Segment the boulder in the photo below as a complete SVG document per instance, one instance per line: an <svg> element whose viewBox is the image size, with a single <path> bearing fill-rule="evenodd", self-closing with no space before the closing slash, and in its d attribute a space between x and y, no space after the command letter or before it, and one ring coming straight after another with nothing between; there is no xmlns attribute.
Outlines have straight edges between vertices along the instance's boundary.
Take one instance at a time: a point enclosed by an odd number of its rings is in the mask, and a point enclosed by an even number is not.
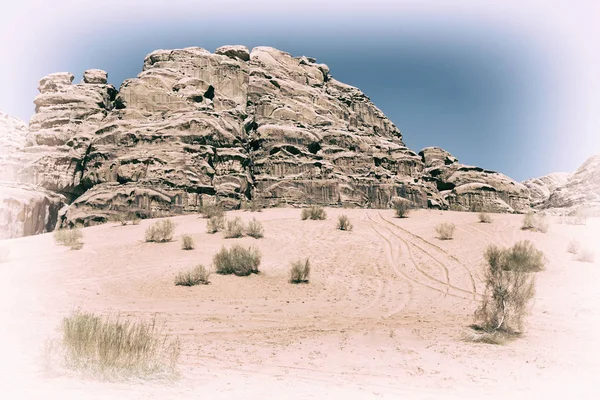
<svg viewBox="0 0 600 400"><path fill-rule="evenodd" d="M102 70L96 69L89 69L84 72L83 77L83 83L92 84L107 84L107 80L108 76L106 72Z"/></svg>

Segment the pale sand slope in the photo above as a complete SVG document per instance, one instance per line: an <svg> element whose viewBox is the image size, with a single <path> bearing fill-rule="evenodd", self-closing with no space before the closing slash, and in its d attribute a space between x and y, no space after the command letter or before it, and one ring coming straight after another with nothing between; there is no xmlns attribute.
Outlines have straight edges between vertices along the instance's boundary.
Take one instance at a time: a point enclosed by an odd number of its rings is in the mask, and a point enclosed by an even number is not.
<svg viewBox="0 0 600 400"><path fill-rule="evenodd" d="M143 243L145 229L155 221L146 220L136 227L111 224L83 229L86 245L77 252L55 244L51 233L1 242L12 249L7 263L1 264L2 363L8 367L0 376L6 398L80 398L138 399L205 398L406 398L425 399L452 398L561 398L598 398L598 329L600 297L600 219L589 220L586 226L559 225L554 219L547 234L520 230L522 215L493 215L493 224L479 224L477 214L423 210L412 212L407 220L394 218L392 211L327 209L326 221L301 221L298 209L272 209L257 213L237 211L226 215L263 221L266 238L223 239L222 234L205 234L206 220L193 215L172 218L177 225L175 241L165 244ZM105 384L39 372L30 359L41 354L45 339L56 336L60 320L76 307L101 312L120 311L123 315L164 320L170 333L182 339L181 380L172 384ZM482 293L483 250L490 243L507 246L528 238L548 256L547 270L538 274L538 292L526 336L504 346L462 342ZM245 277L212 275L212 285L187 288L173 286L174 274L199 262L208 266L219 247L236 243L259 246L263 256L260 275ZM313 268L309 285L288 284L289 262L309 255ZM587 248L596 249L596 263L579 263L565 250L570 238L576 238ZM436 239L435 225L446 220L458 225L454 241ZM355 227L351 233L334 229L338 215L347 213ZM198 247L192 251L181 251L180 234L191 233Z"/></svg>

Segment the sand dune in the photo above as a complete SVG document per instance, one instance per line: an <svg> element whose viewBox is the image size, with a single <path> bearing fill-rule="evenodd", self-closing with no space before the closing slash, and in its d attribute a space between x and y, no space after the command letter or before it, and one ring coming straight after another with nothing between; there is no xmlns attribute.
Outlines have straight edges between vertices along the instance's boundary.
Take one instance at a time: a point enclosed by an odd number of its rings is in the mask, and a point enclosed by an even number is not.
<svg viewBox="0 0 600 400"><path fill-rule="evenodd" d="M171 218L177 224L175 241L166 244L143 243L144 231L153 221L144 219L139 226L110 224L83 229L85 246L77 252L55 244L51 234L1 241L2 246L10 248L9 260L1 266L1 303L4 389L14 398L47 398L49 393L66 398L345 398L500 398L553 398L558 395L599 398L595 373L600 366L597 333L600 305L600 253L593 263L578 262L565 250L570 239L575 238L586 248L600 250L600 219L590 219L585 226L562 225L552 218L549 233L521 231L521 215L494 214L492 224L480 224L475 213L425 210L413 211L408 219L394 219L392 210L357 210L329 209L326 221L301 221L298 209L268 209L260 213L228 212L228 217L257 218L265 226L265 238L223 239L222 234L206 234L206 220L192 215ZM76 307L101 313L119 312L127 317L162 320L168 332L182 340L181 379L174 383L100 383L44 370L38 358L47 339L57 336L60 320ZM507 246L529 238L548 257L546 270L539 273L536 300L524 337L503 346L470 343L462 340L482 295L483 250L491 243ZM200 263L209 266L215 251L235 243L258 246L262 253L261 274L247 277L213 275L208 286L180 287L173 285L175 273ZM309 285L292 285L287 282L290 262L309 256L312 266ZM436 238L435 225L446 220L458 226L453 240L443 241ZM334 229L338 214L348 214L355 228L348 233ZM190 233L197 244L194 251L181 251L179 236Z"/></svg>

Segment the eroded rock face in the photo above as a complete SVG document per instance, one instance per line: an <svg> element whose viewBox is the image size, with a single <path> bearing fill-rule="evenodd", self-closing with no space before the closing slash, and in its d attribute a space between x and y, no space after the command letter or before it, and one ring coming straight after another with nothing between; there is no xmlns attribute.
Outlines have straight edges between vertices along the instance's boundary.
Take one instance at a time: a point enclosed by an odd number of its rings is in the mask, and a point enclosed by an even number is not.
<svg viewBox="0 0 600 400"><path fill-rule="evenodd" d="M498 172L487 170L477 167L460 164L457 159L445 150L434 147L424 149L419 153L426 167L425 172L425 179L435 184L441 196L450 208L467 211L472 210L485 210L491 212L524 212L530 208L529 188Z"/></svg>
<svg viewBox="0 0 600 400"><path fill-rule="evenodd" d="M530 191L532 206L539 206L546 202L552 193L558 188L566 184L572 174L568 173L553 173L542 177L530 179L522 182Z"/></svg>

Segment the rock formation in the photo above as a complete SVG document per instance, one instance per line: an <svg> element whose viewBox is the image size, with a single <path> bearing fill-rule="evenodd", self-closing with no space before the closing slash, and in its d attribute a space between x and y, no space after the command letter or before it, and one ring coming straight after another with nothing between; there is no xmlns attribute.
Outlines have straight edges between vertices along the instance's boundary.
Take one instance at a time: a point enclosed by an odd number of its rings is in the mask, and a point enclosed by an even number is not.
<svg viewBox="0 0 600 400"><path fill-rule="evenodd" d="M560 172L546 175L542 177L530 179L522 182L530 191L531 200L534 207L542 205L546 202L554 190L566 184L572 174L568 173Z"/></svg>
<svg viewBox="0 0 600 400"><path fill-rule="evenodd" d="M117 212L134 211L143 217L197 211L201 203L218 201L228 208L238 208L246 201L253 200L267 206L282 204L301 205L312 203L366 207L388 207L393 198L402 197L421 207L472 209L477 207L502 212L524 211L529 205L529 192L526 187L499 173L465 165L440 148L426 148L419 155L404 145L400 131L360 90L335 80L328 67L309 57L297 57L270 47L223 46L212 53L199 47L154 51L145 58L142 71L136 78L125 80L118 91L108 83L107 73L100 70L85 70L82 82L75 84L71 73L55 73L40 79L35 114L31 119L24 147L10 150L25 161L9 171L22 182L39 186L65 197L70 206L62 216L64 224L82 223L86 225L104 222Z"/></svg>

